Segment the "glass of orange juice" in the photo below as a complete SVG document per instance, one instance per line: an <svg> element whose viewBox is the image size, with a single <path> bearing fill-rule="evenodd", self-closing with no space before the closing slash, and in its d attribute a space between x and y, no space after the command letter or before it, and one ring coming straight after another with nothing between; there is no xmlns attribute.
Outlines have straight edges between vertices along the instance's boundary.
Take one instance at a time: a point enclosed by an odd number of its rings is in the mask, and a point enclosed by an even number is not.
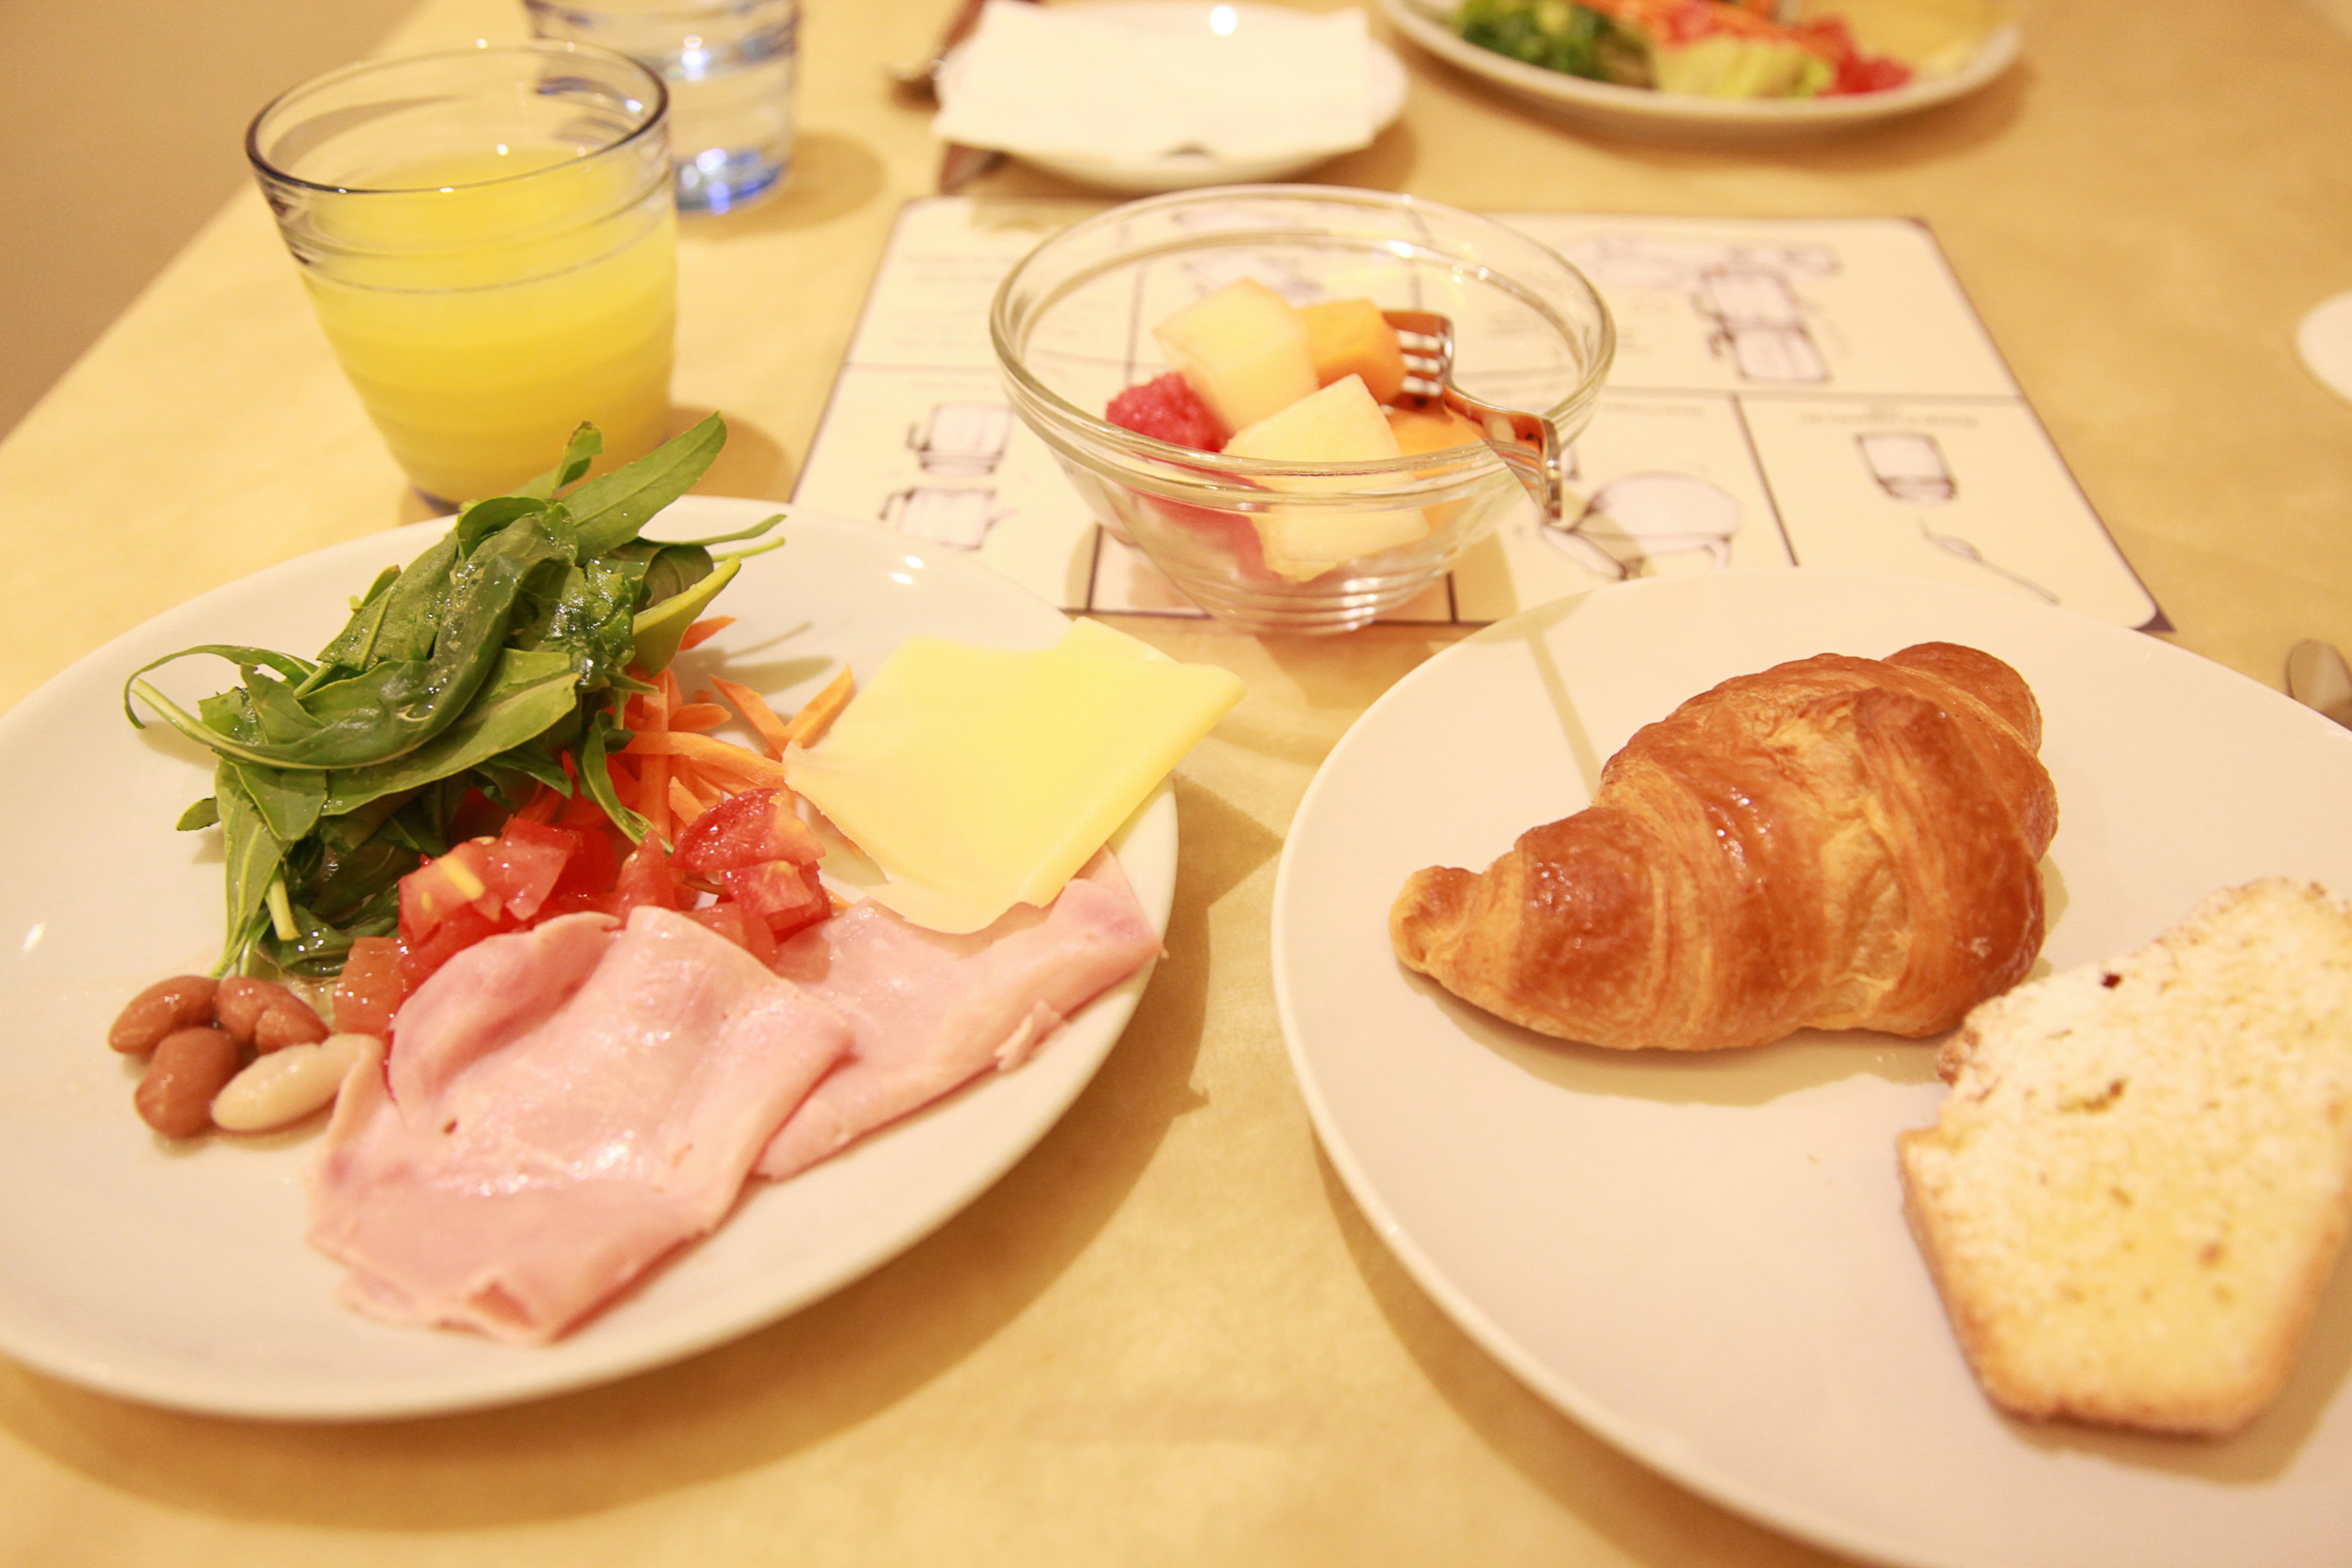
<svg viewBox="0 0 2352 1568"><path fill-rule="evenodd" d="M247 153L339 361L406 476L426 496L451 504L503 493L553 465L577 424L594 422L604 438L600 470L651 450L667 425L675 321L675 227L665 88L658 75L625 58L582 46L541 42L364 62L292 89L263 110L247 132Z"/></svg>

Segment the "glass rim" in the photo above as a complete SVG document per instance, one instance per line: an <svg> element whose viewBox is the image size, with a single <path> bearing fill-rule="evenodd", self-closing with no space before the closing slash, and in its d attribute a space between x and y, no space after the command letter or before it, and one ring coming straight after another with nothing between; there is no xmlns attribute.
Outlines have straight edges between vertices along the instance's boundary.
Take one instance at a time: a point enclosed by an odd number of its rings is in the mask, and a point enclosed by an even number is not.
<svg viewBox="0 0 2352 1568"><path fill-rule="evenodd" d="M622 68L649 85L648 108L641 121L610 142L551 167L563 168L620 152L665 124L671 97L660 73L625 55L593 46L561 40L535 39L518 43L488 44L371 58L307 79L275 96L257 112L245 132L245 154L258 176L276 184L329 195L418 195L443 190L474 190L541 176L551 171L546 166L482 180L416 185L378 185L331 184L290 174L269 160L260 148L264 122L316 92L380 72L408 67L503 56L540 58L575 57Z"/></svg>
<svg viewBox="0 0 2352 1568"><path fill-rule="evenodd" d="M1118 426L1066 399L1032 373L1013 341L1014 288L1048 248L1067 238L1100 232L1136 216L1207 200L1232 201L1252 197L1297 200L1335 207L1389 213L1420 211L1496 231L1552 258L1590 303L1594 320L1589 335L1507 276L1489 272L1489 279L1538 312L1584 354L1574 386L1550 407L1533 411L1559 426L1595 401L1615 356L1615 322L1605 300L1581 270L1540 241L1481 215L1404 193L1302 184L1259 184L1183 190L1144 198L1087 216L1041 240L1008 271L992 298L988 318L992 343L1001 371L1039 414L1090 445L1134 463L1199 468L1204 454ZM1288 477L1426 477L1431 468L1486 455L1498 469L1502 462L1481 442L1390 458L1308 464L1208 453L1244 489L1255 479ZM1081 270L1023 311L1024 321L1108 269L1158 255L1207 247L1217 237L1144 247ZM1344 505L1411 493L1410 485L1382 496L1287 494L1285 501ZM1342 237L1293 226L1265 231L1274 239Z"/></svg>

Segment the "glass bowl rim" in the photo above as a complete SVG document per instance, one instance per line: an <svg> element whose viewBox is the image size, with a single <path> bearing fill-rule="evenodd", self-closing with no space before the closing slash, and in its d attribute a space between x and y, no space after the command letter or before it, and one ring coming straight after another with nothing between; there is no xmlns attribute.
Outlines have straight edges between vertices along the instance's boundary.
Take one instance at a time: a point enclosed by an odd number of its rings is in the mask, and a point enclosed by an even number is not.
<svg viewBox="0 0 2352 1568"><path fill-rule="evenodd" d="M1015 286L1037 258L1057 243L1148 211L1252 198L1279 198L1385 213L1420 211L1494 232L1549 257L1590 302L1592 311L1591 348L1570 391L1540 416L1555 423L1594 402L1615 356L1616 334L1613 314L1597 288L1575 265L1537 238L1482 215L1405 193L1307 184L1255 184L1194 188L1147 197L1094 213L1045 237L1017 261L995 289L989 313L990 340L1000 370L1041 413L1125 459L1198 469L1207 458L1244 480L1258 478L1412 476L1433 467L1458 467L1491 451L1482 442L1380 459L1303 464L1203 452L1118 426L1058 395L1030 373L1012 344L1012 298ZM1122 253L1066 280L1030 312L1054 303L1073 289L1112 268L1158 256L1213 247L1208 241L1199 245L1169 244ZM1570 345L1581 345L1586 335L1507 275L1480 267L1471 274L1503 289L1542 317ZM1355 504L1389 501L1412 493L1403 489L1368 497L1292 493L1286 503ZM1324 232L1292 225L1265 231L1270 237L1332 237Z"/></svg>

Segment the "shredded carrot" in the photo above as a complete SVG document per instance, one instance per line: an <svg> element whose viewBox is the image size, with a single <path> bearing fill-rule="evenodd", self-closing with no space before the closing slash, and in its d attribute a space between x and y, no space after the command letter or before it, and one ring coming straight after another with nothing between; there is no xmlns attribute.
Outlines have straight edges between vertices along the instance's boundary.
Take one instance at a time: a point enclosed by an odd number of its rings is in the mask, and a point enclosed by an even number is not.
<svg viewBox="0 0 2352 1568"><path fill-rule="evenodd" d="M781 765L755 752L708 736L688 733L640 733L630 744L626 752L635 755L668 755L688 759L702 775L745 779L750 786L785 788L785 776Z"/></svg>
<svg viewBox="0 0 2352 1568"><path fill-rule="evenodd" d="M734 624L735 616L715 616L692 623L682 636L679 644L681 651L693 648Z"/></svg>
<svg viewBox="0 0 2352 1568"><path fill-rule="evenodd" d="M707 809L682 782L673 777L668 785L667 809L681 832Z"/></svg>
<svg viewBox="0 0 2352 1568"><path fill-rule="evenodd" d="M671 760L666 756L649 755L641 760L641 786L636 809L648 820L648 831L661 843L671 839L673 828L670 803ZM656 690L644 699L647 710L645 732L665 732L670 728L679 703L680 689L676 676L666 668L655 683Z"/></svg>
<svg viewBox="0 0 2352 1568"><path fill-rule="evenodd" d="M667 728L673 731L703 732L730 721L733 716L728 709L716 703L697 701L685 704L670 715Z"/></svg>
<svg viewBox="0 0 2352 1568"><path fill-rule="evenodd" d="M851 670L845 667L830 683L799 710L784 727L783 742L807 744L818 738L851 699L855 689Z"/></svg>
<svg viewBox="0 0 2352 1568"><path fill-rule="evenodd" d="M743 685L715 677L712 683L727 701L734 706L761 737L766 755L772 760L781 761L784 746L789 737L786 724L757 692Z"/></svg>

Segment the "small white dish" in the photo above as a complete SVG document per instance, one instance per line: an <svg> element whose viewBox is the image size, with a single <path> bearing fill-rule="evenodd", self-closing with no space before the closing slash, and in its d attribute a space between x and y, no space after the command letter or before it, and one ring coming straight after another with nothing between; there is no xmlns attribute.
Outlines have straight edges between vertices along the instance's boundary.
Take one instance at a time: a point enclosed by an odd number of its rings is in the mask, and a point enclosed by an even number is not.
<svg viewBox="0 0 2352 1568"><path fill-rule="evenodd" d="M2314 375L2332 391L2352 401L2352 291L2330 298L2310 310L2299 323L2296 340L2300 354Z"/></svg>
<svg viewBox="0 0 2352 1568"><path fill-rule="evenodd" d="M1126 1026L1150 971L1096 999L1017 1070L992 1077L785 1183L752 1183L730 1218L566 1338L543 1348L383 1325L339 1304L340 1268L308 1247L304 1177L320 1130L173 1144L150 1132L132 1111L133 1072L103 1041L108 1023L130 994L165 974L208 969L220 945L222 870L215 835L173 831L178 813L212 788L210 761L160 724L135 732L123 719L120 689L128 672L176 648L221 640L310 652L330 638L380 567L410 561L446 529L446 521L385 531L289 562L185 604L88 655L0 718L0 805L10 872L0 889L0 1352L47 1373L127 1398L228 1415L345 1419L411 1415L503 1404L600 1382L674 1360L761 1327L874 1269L952 1216L1025 1154L1082 1090ZM847 663L863 677L916 632L1009 648L1050 646L1068 626L1062 613L967 557L867 525L793 514L782 549L750 563L717 605L737 623L678 662L688 690L714 668L790 708ZM1165 784L1116 839L1131 886L1163 933L1172 897L1177 842L1173 795ZM656 521L656 536L691 537L738 530L782 509L764 501L688 496ZM171 689L208 691L214 672L194 660Z"/></svg>
<svg viewBox="0 0 2352 1568"><path fill-rule="evenodd" d="M1138 158L1072 153L1016 153L1023 161L1080 184L1119 194L1148 195L1204 186L1281 181L1345 154L1327 151L1246 159L1225 157L1197 149ZM1195 0L1094 0L1071 8L1116 22L1136 35L1139 47L1149 47L1152 38L1183 34L1240 38L1251 29L1294 28L1313 18L1277 6L1246 4L1209 4ZM1378 39L1367 39L1370 116L1375 135L1396 121L1407 97L1408 76L1402 60ZM941 93L951 97L961 50L951 52L942 66Z"/></svg>
<svg viewBox="0 0 2352 1568"><path fill-rule="evenodd" d="M1737 100L1667 93L1595 81L1534 66L1469 43L1445 23L1456 7L1438 0L1378 0L1382 14L1412 43L1479 78L1545 114L1589 129L1654 140L1764 141L1839 132L1912 113L1971 94L2004 72L2018 56L2021 34L2013 23L1997 28L1965 66L1948 75L1922 79L1885 91L1800 100Z"/></svg>
<svg viewBox="0 0 2352 1568"><path fill-rule="evenodd" d="M1814 1031L1747 1052L1617 1053L1551 1040L1500 1022L1402 969L1389 944L1388 910L1408 875L1431 863L1483 868L1523 831L1583 807L1600 765L1641 726L1728 677L1828 650L1879 657L1923 639L1968 642L2012 663L2038 695L2062 824L2046 865L2053 920L2042 957L2061 970L2139 947L2218 888L2284 873L2352 894L2352 732L2229 669L2146 636L2016 597L1926 581L1811 570L1714 573L1641 581L1530 611L1461 642L1401 680L1331 751L1289 826L1274 893L1272 963L1283 1032L1320 1140L1370 1225L1451 1318L1538 1394L1624 1451L1718 1501L1845 1555L1919 1568L2322 1568L2343 1563L2352 1525L2352 1268L2339 1268L2282 1399L2236 1438L2210 1443L2011 1421L1996 1412L1973 1382L1901 1212L1895 1136L1937 1120L1936 1042Z"/></svg>

